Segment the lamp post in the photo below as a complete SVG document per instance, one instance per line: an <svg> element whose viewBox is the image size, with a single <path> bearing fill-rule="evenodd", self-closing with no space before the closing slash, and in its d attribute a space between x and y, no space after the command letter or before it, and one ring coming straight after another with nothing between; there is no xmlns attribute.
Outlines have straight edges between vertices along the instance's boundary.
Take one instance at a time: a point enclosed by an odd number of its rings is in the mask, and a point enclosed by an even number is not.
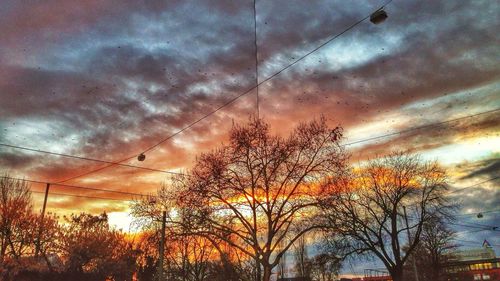
<svg viewBox="0 0 500 281"><path fill-rule="evenodd" d="M35 249L35 258L37 258L39 254L40 250L41 242L41 238L43 230L44 218L46 207L48 195L49 193L50 183L47 183L45 193L43 205L40 219L40 223L39 230L36 242Z"/></svg>
<svg viewBox="0 0 500 281"><path fill-rule="evenodd" d="M162 215L162 219L161 238L159 248L159 261L157 270L158 276L157 280L159 281L163 281L163 277L164 273L163 274L164 256L165 241L166 221L166 211L163 207ZM150 198L149 203L154 209L154 206L157 203L156 199L152 198Z"/></svg>
<svg viewBox="0 0 500 281"><path fill-rule="evenodd" d="M163 210L162 215L162 225L161 236L159 254L159 263L158 267L159 281L163 281L163 270L164 258L165 238L166 218L166 212L167 211Z"/></svg>
<svg viewBox="0 0 500 281"><path fill-rule="evenodd" d="M411 243L411 239L409 227L408 220L408 218L405 205L404 207L403 205L404 217L406 225L407 234L408 238L408 244L410 247ZM414 256L412 259L413 270L414 268L415 280L418 281L419 281L418 270L416 265L416 261Z"/></svg>

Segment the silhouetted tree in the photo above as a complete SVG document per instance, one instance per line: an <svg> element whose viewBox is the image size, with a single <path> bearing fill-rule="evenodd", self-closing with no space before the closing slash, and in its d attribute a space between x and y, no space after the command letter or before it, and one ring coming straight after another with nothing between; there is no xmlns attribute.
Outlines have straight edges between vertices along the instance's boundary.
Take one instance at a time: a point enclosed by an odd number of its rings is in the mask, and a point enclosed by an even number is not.
<svg viewBox="0 0 500 281"><path fill-rule="evenodd" d="M4 176L0 176L0 266L4 261L6 256L18 261L20 257L33 251L33 246L36 230L36 217L32 212L32 205L30 187L26 181L14 179L10 179L7 174Z"/></svg>
<svg viewBox="0 0 500 281"><path fill-rule="evenodd" d="M254 120L245 126L234 126L231 131L229 144L209 153L201 154L188 176L178 177L174 188L183 191L177 204L190 211L190 230L194 234L203 236L212 241L222 241L244 253L255 262L257 280L269 281L273 267L277 266L284 253L304 234L321 227L315 220L304 220L316 212L318 186L326 178L334 176L346 166L347 156L339 144L341 128L328 129L325 119L300 125L286 138L271 135L267 124L260 120ZM286 244L282 246L287 236Z"/></svg>
<svg viewBox="0 0 500 281"><path fill-rule="evenodd" d="M220 240L215 243L202 236L192 234L189 228L189 212L177 208L175 217L167 216L167 238L165 242L164 272L171 280L190 281L222 280L227 281L247 281L244 276L246 275L240 267L238 255L226 247L226 243ZM159 226L162 216L162 210L170 206L175 193L168 192L165 185L159 189L158 196L136 201L132 206L132 212L137 221L146 231L140 240L141 257L140 262L140 271L146 271L139 276L145 275L148 267L144 267L144 261L155 261L153 273L157 271L160 239ZM150 279L138 277L140 281ZM147 259L143 258L147 253Z"/></svg>
<svg viewBox="0 0 500 281"><path fill-rule="evenodd" d="M0 251L1 255L0 262L0 279L5 280L20 280L29 276L34 276L35 280L39 274L51 271L60 264L54 264L59 241L59 228L57 217L51 213L47 214L43 223L43 231L40 236L40 258L34 258L33 256L41 222L40 214L34 213L31 196L30 186L25 180L11 179L8 175L0 176Z"/></svg>
<svg viewBox="0 0 500 281"><path fill-rule="evenodd" d="M389 156L373 160L343 177L332 178L330 182L323 188L330 189L327 196L322 199L323 214L330 224L331 233L340 237L342 243L349 242L349 253L369 253L374 255L383 262L390 273L394 281L403 281L403 267L421 240L425 224L449 214L450 207L445 198L445 193L447 189L445 171L435 163L423 161L417 156L413 156L403 153L394 153ZM411 242L407 238L407 229L412 233ZM403 210L405 206L409 214L405 216ZM405 226L408 219L409 227Z"/></svg>
<svg viewBox="0 0 500 281"><path fill-rule="evenodd" d="M322 253L313 257L310 262L311 274L312 280L317 281L335 281L340 271L341 261L338 257L329 255L329 254Z"/></svg>
<svg viewBox="0 0 500 281"><path fill-rule="evenodd" d="M455 232L446 225L446 221L439 218L434 218L424 223L420 240L420 242L415 249L413 253L409 258L410 261L415 259L418 270L419 281L442 281L447 280L447 278L444 271L446 262L452 257L452 250L458 246L452 241L455 237ZM408 263L405 270L410 273L407 277L408 280L415 280L413 269Z"/></svg>
<svg viewBox="0 0 500 281"><path fill-rule="evenodd" d="M112 229L109 225L106 213L96 216L84 213L77 215L72 215L66 219L61 239L61 254L65 262L67 274L73 280L92 280L101 281L106 279L119 280L130 280L135 270L136 259L138 254L131 243L125 240L125 236L122 232Z"/></svg>
<svg viewBox="0 0 500 281"><path fill-rule="evenodd" d="M301 236L296 242L293 246L293 249L295 261L295 268L297 273L297 277L303 277L310 278L311 276L311 261L308 256L307 245L306 237L305 236Z"/></svg>
<svg viewBox="0 0 500 281"><path fill-rule="evenodd" d="M59 223L59 217L51 213L45 215L42 226L40 225L42 222L40 214L36 214L34 222L33 229L35 233L35 238L33 241L34 245L39 238L40 256L45 262L41 264L45 264L48 271L58 270L57 267L61 265L56 261L52 261L51 257L55 257L58 253L59 249L61 234L61 227ZM39 232L41 226L42 228L43 232ZM41 262L38 258L37 262ZM40 237L37 236L40 234Z"/></svg>
<svg viewBox="0 0 500 281"><path fill-rule="evenodd" d="M138 281L153 281L157 270L158 262L159 237L156 232L146 230L141 233L137 239L135 239L136 249L138 250L137 265L137 277Z"/></svg>

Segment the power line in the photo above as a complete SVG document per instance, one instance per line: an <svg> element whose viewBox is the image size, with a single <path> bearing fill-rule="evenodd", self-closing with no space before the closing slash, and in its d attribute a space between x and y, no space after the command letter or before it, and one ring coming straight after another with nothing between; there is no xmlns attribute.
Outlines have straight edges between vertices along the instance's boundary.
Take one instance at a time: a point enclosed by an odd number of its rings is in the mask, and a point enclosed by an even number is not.
<svg viewBox="0 0 500 281"><path fill-rule="evenodd" d="M114 190L97 188L80 186L75 185L59 184L55 183L55 184L50 183L52 185L80 189L96 191L113 193L143 197L157 197L156 195L128 192ZM47 182L25 179L3 176L0 177L14 180L18 180L25 181L33 183L46 184ZM468 227L482 228L486 227L487 228L499 228L492 225L486 225L470 222ZM500 212L500 209L494 209L492 210L481 211L477 212L482 214L489 213ZM80 197L90 198L105 199L109 199L111 198L89 196L77 195ZM463 216L476 215L476 213L465 213L456 216ZM72 194L50 193L52 195L58 195L73 196ZM45 193L38 191L31 191L37 193ZM454 223L450 223L456 225L461 225ZM134 201L132 200L123 200L126 201ZM120 199L113 199L116 200L122 200ZM470 225L470 224L474 224L474 226Z"/></svg>
<svg viewBox="0 0 500 281"><path fill-rule="evenodd" d="M411 128L387 134L359 140L341 145L344 146L348 146L365 142L371 141L388 137L403 134L412 131L430 128L435 126L454 122L476 117L482 115L493 113L500 111L500 108L491 110L477 113L477 114L470 115L448 120L433 123L421 126ZM59 183L65 182L88 175L105 169L112 166L131 159L136 157L136 155L131 156L116 162L110 162L110 164L97 169L86 172L69 178L58 182ZM190 125L171 135L166 139L163 140L163 142L181 133L210 115L210 114L203 118L198 120ZM151 148L142 153L144 153L155 147L149 147ZM265 80L258 84L259 85L267 81ZM231 101L232 102L242 96L238 96L237 98ZM226 105L224 105L215 111L220 109ZM243 94L246 94L250 91L248 91Z"/></svg>
<svg viewBox="0 0 500 281"><path fill-rule="evenodd" d="M258 86L272 79L305 58L323 47L353 28L369 17L369 15L364 18L356 22L343 31L318 46L282 69L259 83L258 82L258 78L256 85L209 113L194 122L143 151L145 153L153 149L159 145L188 129L223 108L229 105L241 97L247 94L254 89L258 90ZM112 166L117 165L136 168L151 171L185 175L185 174L161 170L120 163L136 157L136 155L128 157L116 162L102 160L57 153L4 144L0 144L0 145L39 152L74 158L110 164L69 178L58 182L58 183L62 183L97 172ZM355 144L387 137L434 126L445 123L452 122L480 115L498 111L499 109L480 113L475 115L463 117L413 128L371 138L360 140L345 144L344 146L354 145ZM256 13L254 11L255 23L255 41L256 39ZM393 1L390 0L377 10L381 9ZM258 62L256 54L256 71L257 75L258 68L257 64ZM254 10L256 4L254 0Z"/></svg>
<svg viewBox="0 0 500 281"><path fill-rule="evenodd" d="M60 183L67 182L67 181L102 170L113 165L118 165L133 168L137 168L152 171L189 176L187 174L168 171L160 170L149 168L119 163L126 160L115 162L85 157L76 156L72 155L53 152L18 146L0 143L0 146L2 146L43 153L54 155L61 156L83 160L106 163L110 164L108 165L70 178L57 182ZM433 127L438 125L450 123L476 117L479 116L494 113L500 111L500 107L492 110L481 112L474 114L461 117L438 122L432 123L425 125L411 128L387 134L381 135L359 140L344 144L341 146L348 146L352 145L384 138L422 129L427 128ZM466 187L456 190L450 192L450 194L461 191L468 188L490 181L500 178L495 176L495 178L470 186Z"/></svg>
<svg viewBox="0 0 500 281"><path fill-rule="evenodd" d="M387 134L356 141L342 145L346 146L360 143L395 135L430 127L445 123L448 123L478 116L495 112L500 111L500 109L493 110L482 112L475 114L453 119L443 121L425 125ZM113 190L86 187L74 185L68 185L61 182L55 183L50 183L57 186L63 186L67 187L85 189L98 191L120 193L129 195L146 196L146 195L138 193L124 192ZM471 188L484 183L498 179L500 177L496 177L481 182L473 185L462 188L448 192L450 194L465 190L466 189ZM79 159L95 161L104 162L104 161L96 159L80 157L74 157ZM26 179L26 181L34 183L47 183L43 181ZM37 152L53 154L57 154L51 152L39 150L34 150ZM110 162L108 163L114 163L99 169L103 169L117 163L118 162ZM14 147L22 149L31 150L33 149L22 147ZM69 157L73 157L72 155L68 155L64 154L64 156ZM79 176L64 180L68 181ZM190 175L178 173L181 175L188 176ZM482 213L488 213L493 211L487 211ZM95 172L97 170L94 170L87 173ZM18 178L9 178L13 179L22 180ZM136 167L131 165L127 165L131 167ZM117 164L120 165L125 165L123 164Z"/></svg>
<svg viewBox="0 0 500 281"><path fill-rule="evenodd" d="M55 186L59 186L71 188L88 190L95 191L113 193L127 195L137 196L142 197L151 196L156 197L156 196L139 193L121 191L108 189L89 187L80 186L55 183L51 183L49 182L51 185ZM32 183L42 184L46 184L47 182L36 180L18 178L5 176L0 176L2 178L4 178L14 180L24 181ZM49 193L52 194L57 194L55 193Z"/></svg>
<svg viewBox="0 0 500 281"><path fill-rule="evenodd" d="M340 33L334 36L322 44L315 48L284 68L259 83L257 82L255 86L231 100L225 104L172 135L162 140L156 144L146 149L143 153L150 151L162 143L188 129L197 123L200 122L207 117L215 113L224 107L232 103L244 95L248 94L252 90L256 88L258 92L258 86L270 80L289 68L334 40L350 30L368 18L369 16L368 16L356 22ZM175 174L182 174L173 172L125 164L121 164L121 162L134 158L136 155L117 162L94 159L63 154L53 153L46 151L42 153L47 153L62 156L105 163L109 165L88 172L59 182L59 183L64 182L93 173L114 165L118 165L127 167L131 167L151 171ZM358 143L377 139L407 132L411 130L404 130L402 131L393 133L368 139L356 141L351 143L345 144L345 146L352 145ZM439 124L456 121L464 118L473 117L468 115L468 117L464 117L419 127L412 130L416 130ZM38 152L43 152L39 150L34 150L27 148L15 147ZM392 0L384 4L380 9L389 4ZM9 147L14 147L16 146L0 144ZM255 33L256 31L256 14L255 17ZM255 0L254 2L254 11L255 9ZM257 63L257 56L256 61Z"/></svg>
<svg viewBox="0 0 500 281"><path fill-rule="evenodd" d="M475 243L473 244L481 243L477 241L465 240L460 239L452 238L452 240L465 243Z"/></svg>
<svg viewBox="0 0 500 281"><path fill-rule="evenodd" d="M455 241L456 241L460 242L465 243L482 244L484 242L476 241L466 240L454 238L451 238ZM491 246L500 247L500 244L490 244Z"/></svg>
<svg viewBox="0 0 500 281"><path fill-rule="evenodd" d="M0 146L17 149L47 154L64 157L96 162L117 165L125 167L132 168L140 169L149 171L165 173L179 175L186 175L181 173L151 168L138 166L116 162L108 161L100 159L86 157L67 154L37 149L26 147L8 144L0 143Z"/></svg>
<svg viewBox="0 0 500 281"><path fill-rule="evenodd" d="M345 144L343 145L345 146L373 140L388 136L392 136L397 134L401 134L407 132L420 129L427 127L434 126L438 124L442 124L474 117L481 115L499 111L500 109L492 110L458 118L430 124L424 126L416 127L397 132L391 133L386 135L378 136ZM70 185L59 183L51 183L52 185L73 188L90 190L103 192L107 192L130 195L139 196L148 196L140 193L125 192L121 191L98 188L86 187L74 185ZM466 189L471 188L484 183L498 179L499 177L495 177L470 186L469 186L448 192L450 194L465 190ZM23 180L34 183L40 183L44 184L47 182L36 180L15 178L11 177L1 176L4 178L8 178L16 180ZM23 147L14 147L17 148L31 150L38 152L53 154L58 154L55 153L27 148ZM94 159L82 157L75 157L75 158L94 161L105 162L102 160ZM481 213L488 213L495 212L500 210L490 210ZM71 155L61 154L61 156L72 157ZM116 162L109 162L114 164ZM466 215L472 215L470 214L463 214ZM186 175L185 173L180 175Z"/></svg>
<svg viewBox="0 0 500 281"><path fill-rule="evenodd" d="M498 226L492 225L488 225L472 222L466 222L467 224L472 225L483 227L488 228L498 228Z"/></svg>
<svg viewBox="0 0 500 281"><path fill-rule="evenodd" d="M57 193L51 192L50 195L65 196L72 197L85 198L92 199L105 200L109 200L125 202L133 202L134 200L121 199L117 198L110 198L94 196L79 195L75 194ZM35 191L31 190L32 193L43 194L45 194L45 192L39 191Z"/></svg>
<svg viewBox="0 0 500 281"><path fill-rule="evenodd" d="M450 194L463 191L464 190L474 187L487 182L493 181L500 178L500 176L498 176L475 184L473 185L461 188L448 192L448 194Z"/></svg>
<svg viewBox="0 0 500 281"><path fill-rule="evenodd" d="M120 194L136 196L143 197L158 197L155 195L129 192L98 188L88 187L73 185L49 183L54 186L59 186L87 190ZM74 194L60 193L50 192L51 195L62 196L68 196L84 198L93 199L109 200L133 202L135 200L112 198L96 196L78 195ZM495 231L499 228L496 226L488 225L484 225L471 222L467 224L451 223L449 224L460 226L479 229L484 230L491 230ZM5 176L0 176L2 178L24 181L32 183L42 184L46 184L47 182L35 180L18 178ZM480 211L477 213L487 213L500 212L500 209L494 209L492 210ZM31 192L35 193L44 194L44 192L31 190ZM459 215L460 216L476 215L468 213Z"/></svg>
<svg viewBox="0 0 500 281"><path fill-rule="evenodd" d="M458 232L461 233L476 233L485 231L489 231L486 229L481 229L477 230L471 230Z"/></svg>
<svg viewBox="0 0 500 281"><path fill-rule="evenodd" d="M453 222L449 224L460 226L475 228L491 229L496 230L498 229L498 226L490 225L486 225L474 223L453 223Z"/></svg>
<svg viewBox="0 0 500 281"><path fill-rule="evenodd" d="M208 117L212 115L223 108L231 104L238 99L247 94L261 85L269 81L275 77L279 75L301 61L338 38L352 29L370 17L373 12L363 18L359 20L352 24L341 32L332 37L321 44L300 57L280 70L269 76L259 83L227 102L211 112L210 112L194 122L175 133L163 139L157 143L144 150L143 153L150 151L166 141L203 120ZM376 10L377 11L384 8L384 7L392 2L392 0L388 0L386 3Z"/></svg>
<svg viewBox="0 0 500 281"><path fill-rule="evenodd" d="M459 226L468 228L472 228L477 229L491 231L500 231L498 228L498 226L486 227L482 226L478 226L466 224L454 223L450 222L451 225Z"/></svg>
<svg viewBox="0 0 500 281"><path fill-rule="evenodd" d="M92 158L60 153L13 145L2 143L0 143L0 147L1 146L18 149L47 154L83 160L103 163L107 163L108 165L68 179L58 182L59 183L66 182L73 179L92 173L102 170L113 165L118 165L131 168L135 168L140 169L157 172L188 176L187 174L162 170L151 168L144 167L120 163L134 157L130 157L125 160L115 162ZM361 143L375 140L397 135L406 133L412 131L419 130L432 127L439 125L460 121L465 119L472 118L482 115L493 113L500 111L500 107L492 110L481 112L475 114L447 120L407 129L386 134L359 140L344 144L341 146L348 146ZM458 192L458 190L452 192Z"/></svg>
<svg viewBox="0 0 500 281"><path fill-rule="evenodd" d="M182 133L212 115L235 102L235 101L251 92L258 87L276 77L296 64L330 43L355 27L370 17L371 13L363 18L355 22L339 33L333 36L327 40L303 55L294 61L255 85L251 87L242 93L231 99L220 106L179 130L145 149L139 154L135 154L131 156L103 167L83 173L58 182L60 183L65 182L91 174L115 165L114 163L120 163L134 158L138 155L144 154L154 149L163 143ZM392 0L390 0L375 11L385 8L384 7L392 2Z"/></svg>
<svg viewBox="0 0 500 281"><path fill-rule="evenodd" d="M492 209L494 210L480 211L479 211L475 213L464 213L460 215L456 215L459 216L477 216L478 213L484 214L489 213L493 213L500 212L500 209Z"/></svg>
<svg viewBox="0 0 500 281"><path fill-rule="evenodd" d="M427 124L422 126L414 127L407 129L383 135L368 138L355 141L348 143L342 145L344 146L348 146L360 143L376 140L392 136L403 134L412 131L424 129L432 127L439 125L450 123L463 120L466 119L475 117L500 111L500 107L492 110L481 112L474 114L461 117L433 123Z"/></svg>

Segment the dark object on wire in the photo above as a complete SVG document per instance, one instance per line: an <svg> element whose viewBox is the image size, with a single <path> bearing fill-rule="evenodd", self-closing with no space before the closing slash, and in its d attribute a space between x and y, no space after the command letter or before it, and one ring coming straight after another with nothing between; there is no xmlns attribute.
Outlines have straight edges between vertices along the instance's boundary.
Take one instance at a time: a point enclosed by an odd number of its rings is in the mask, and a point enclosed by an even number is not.
<svg viewBox="0 0 500 281"><path fill-rule="evenodd" d="M141 154L139 154L137 158L139 162L140 161L144 161L146 157L142 152Z"/></svg>
<svg viewBox="0 0 500 281"><path fill-rule="evenodd" d="M483 214L482 213L478 213L477 216L477 218L483 218Z"/></svg>
<svg viewBox="0 0 500 281"><path fill-rule="evenodd" d="M378 24L386 20L388 17L387 13L383 10L382 9L375 12L370 15L370 21L374 24Z"/></svg>

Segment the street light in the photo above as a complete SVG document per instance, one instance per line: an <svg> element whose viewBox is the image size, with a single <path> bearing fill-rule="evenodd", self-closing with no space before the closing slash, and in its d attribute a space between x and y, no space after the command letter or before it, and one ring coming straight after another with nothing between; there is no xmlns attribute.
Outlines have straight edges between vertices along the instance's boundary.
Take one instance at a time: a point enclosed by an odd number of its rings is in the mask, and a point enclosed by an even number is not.
<svg viewBox="0 0 500 281"><path fill-rule="evenodd" d="M145 154L141 153L142 154L139 154L137 158L139 162L140 160L141 162L145 160L146 157Z"/></svg>
<svg viewBox="0 0 500 281"><path fill-rule="evenodd" d="M387 13L382 9L376 11L370 15L370 21L374 24L378 24L386 20L388 17Z"/></svg>

